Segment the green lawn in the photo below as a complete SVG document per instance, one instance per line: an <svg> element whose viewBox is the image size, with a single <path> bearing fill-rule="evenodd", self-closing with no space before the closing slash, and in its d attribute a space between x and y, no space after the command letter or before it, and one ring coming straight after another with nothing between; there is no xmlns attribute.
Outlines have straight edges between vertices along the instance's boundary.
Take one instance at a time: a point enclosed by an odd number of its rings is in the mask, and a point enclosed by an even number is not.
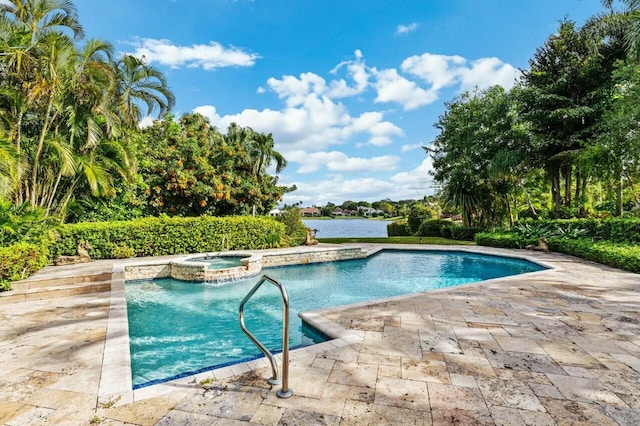
<svg viewBox="0 0 640 426"><path fill-rule="evenodd" d="M471 241L463 241L447 239L439 237L426 237L404 236L399 236L397 237L384 237L362 238L319 238L318 241L324 243L331 243L335 244L348 243L378 243L401 244L428 244L451 245L475 245L475 243Z"/></svg>

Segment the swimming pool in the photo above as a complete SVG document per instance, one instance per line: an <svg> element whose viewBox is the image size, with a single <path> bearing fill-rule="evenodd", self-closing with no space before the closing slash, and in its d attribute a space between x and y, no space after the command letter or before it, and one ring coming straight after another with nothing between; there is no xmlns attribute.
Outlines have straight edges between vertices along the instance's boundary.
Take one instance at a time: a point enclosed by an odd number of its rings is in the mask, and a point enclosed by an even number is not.
<svg viewBox="0 0 640 426"><path fill-rule="evenodd" d="M254 278L221 285L186 282L172 279L140 280L125 283L128 314L133 385L137 388L256 357L261 353L241 331L238 322L238 308L241 301L258 279ZM305 328L298 316L300 312L425 291L495 278L542 270L542 266L524 260L458 252L414 251L383 251L375 256L365 259L271 268L262 271L282 282L288 290L290 301L290 347L305 346L318 341L319 337L311 330ZM273 351L281 350L281 303L278 291L274 286L263 286L245 306L245 319L247 326L266 347Z"/></svg>

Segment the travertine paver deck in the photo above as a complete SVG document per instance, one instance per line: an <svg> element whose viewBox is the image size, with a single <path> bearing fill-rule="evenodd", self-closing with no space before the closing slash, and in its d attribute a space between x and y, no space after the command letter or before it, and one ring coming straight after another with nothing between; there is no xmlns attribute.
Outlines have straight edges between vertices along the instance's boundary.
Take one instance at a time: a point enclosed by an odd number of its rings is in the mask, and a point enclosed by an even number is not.
<svg viewBox="0 0 640 426"><path fill-rule="evenodd" d="M291 352L291 386L295 394L291 399L279 399L265 379L270 375L264 360L241 364L188 379L135 391L134 402L98 400L110 294L103 293L0 307L0 424L87 424L93 419L101 424L188 425L279 424L427 424L551 425L555 424L640 425L640 276L562 255L518 252L551 264L557 269L374 303L321 311L308 315L308 319L341 339ZM490 253L507 253L500 250L476 248Z"/></svg>

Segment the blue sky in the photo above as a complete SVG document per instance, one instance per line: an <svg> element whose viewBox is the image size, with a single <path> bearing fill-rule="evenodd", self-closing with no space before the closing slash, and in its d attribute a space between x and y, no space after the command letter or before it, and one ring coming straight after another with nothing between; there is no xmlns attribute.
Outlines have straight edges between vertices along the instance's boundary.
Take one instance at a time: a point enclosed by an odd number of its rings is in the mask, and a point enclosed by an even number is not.
<svg viewBox="0 0 640 426"><path fill-rule="evenodd" d="M306 205L365 200L420 198L435 191L429 173L432 164L420 146L429 145L437 134L433 125L445 109L444 104L463 91L498 84L510 88L535 51L556 28L564 15L582 25L585 19L602 9L599 0L327 0L323 1L297 0L76 0L87 37L107 39L120 51L140 56L165 73L177 100L175 114L199 111L223 131L231 121L260 131L273 133L277 148L290 162L280 177L280 184L297 185L298 190L285 196L285 203L301 201Z"/></svg>

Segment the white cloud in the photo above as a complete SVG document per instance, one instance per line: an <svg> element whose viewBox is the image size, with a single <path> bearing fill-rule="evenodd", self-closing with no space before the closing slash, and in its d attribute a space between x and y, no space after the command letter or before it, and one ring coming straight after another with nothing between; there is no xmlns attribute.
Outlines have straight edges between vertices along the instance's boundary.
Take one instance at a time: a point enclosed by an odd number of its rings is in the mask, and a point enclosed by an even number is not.
<svg viewBox="0 0 640 426"><path fill-rule="evenodd" d="M415 22L412 23L407 25L398 25L396 32L397 35L407 34L416 30L420 26Z"/></svg>
<svg viewBox="0 0 640 426"><path fill-rule="evenodd" d="M391 177L391 181L396 184L404 187L404 189L410 192L417 193L430 194L434 192L433 183L433 177L429 174L433 169L432 160L430 156L426 156L419 166L408 172L401 172Z"/></svg>
<svg viewBox="0 0 640 426"><path fill-rule="evenodd" d="M262 94L266 93L266 89L264 87L260 86L256 91L256 93L261 94Z"/></svg>
<svg viewBox="0 0 640 426"><path fill-rule="evenodd" d="M375 201L390 197L396 200L405 199L420 199L426 195L432 195L435 191L432 181L432 177L427 174L432 167L430 158L425 158L421 164L411 171L397 174L388 179L371 177L361 178L346 178L342 175L328 176L321 180L313 182L297 182L292 180L282 181L283 184L290 185L295 183L298 189L292 193L285 194L283 203L291 203L301 201L306 205L323 205L330 201L337 202L348 200L354 200Z"/></svg>
<svg viewBox="0 0 640 426"><path fill-rule="evenodd" d="M347 172L351 173L369 171L386 171L395 170L400 161L399 157L389 155L367 158L350 157L346 154L338 151L309 153L304 151L299 150L290 152L286 155L288 162L300 163L301 165L295 172L303 174L316 172L325 167L330 171L335 172Z"/></svg>
<svg viewBox="0 0 640 426"><path fill-rule="evenodd" d="M396 69L386 69L379 71L373 69L373 73L377 80L374 84L377 91L377 96L374 101L377 102L396 102L402 105L405 110L413 110L425 105L435 102L438 98L437 92L423 89L414 82L407 79L399 75Z"/></svg>
<svg viewBox="0 0 640 426"><path fill-rule="evenodd" d="M470 68L464 68L460 70L461 91L473 90L474 87L485 88L495 85L499 85L508 90L514 86L517 79L520 76L521 72L509 64L504 63L496 57L490 58L482 58L472 62Z"/></svg>
<svg viewBox="0 0 640 426"><path fill-rule="evenodd" d="M415 55L404 60L401 65L402 71L418 77L422 79L431 85L431 89L436 91L449 86L459 85L462 92L476 87L483 89L493 85L500 85L508 89L512 88L521 71L495 57L487 58L481 58L473 61L469 64L467 59L457 55L450 56L425 53L419 56Z"/></svg>
<svg viewBox="0 0 640 426"><path fill-rule="evenodd" d="M214 41L207 44L197 44L189 46L181 46L173 44L170 40L162 39L141 38L132 43L135 49L133 55L140 58L144 57L149 62L155 62L175 68L186 67L195 68L199 67L205 70L213 70L218 68L235 66L244 67L253 66L260 55L247 52L235 47L225 47Z"/></svg>
<svg viewBox="0 0 640 426"><path fill-rule="evenodd" d="M285 154L293 150L320 151L332 145L345 143L355 135L364 134L368 136L367 143L378 146L386 145L393 142L393 137L404 136L403 130L389 121L384 121L384 115L379 112L366 112L353 118L343 104L334 102L326 96L319 96L313 93L303 96L304 90L300 90L298 84L290 80L293 84L288 85L289 94L296 98L294 107L288 106L281 110L263 109L265 110L246 109L236 114L220 116L213 105L198 106L194 111L208 117L213 125L223 129L233 122L243 126L250 126L257 131L273 133L277 145L276 148ZM284 86L279 86L284 93Z"/></svg>
<svg viewBox="0 0 640 426"><path fill-rule="evenodd" d="M268 86L276 93L280 99L285 99L287 106L292 107L302 104L309 94L322 95L326 90L326 81L321 77L313 73L310 72L306 73L302 73L299 78L289 75L284 76L281 80L274 78L269 78L267 82Z"/></svg>
<svg viewBox="0 0 640 426"><path fill-rule="evenodd" d="M141 129L152 126L154 121L156 120L156 118L152 116L146 116L141 119L142 120L138 123L138 127ZM0 0L0 4L2 1L3 0Z"/></svg>
<svg viewBox="0 0 640 426"><path fill-rule="evenodd" d="M466 59L460 56L449 56L426 53L420 56L414 55L404 60L401 65L402 71L422 78L432 86L432 90L437 90L455 84L458 77L457 69L466 64Z"/></svg>
<svg viewBox="0 0 640 426"><path fill-rule="evenodd" d="M419 143L417 144L408 144L402 145L401 150L403 152L407 152L419 149L423 147L424 145Z"/></svg>

